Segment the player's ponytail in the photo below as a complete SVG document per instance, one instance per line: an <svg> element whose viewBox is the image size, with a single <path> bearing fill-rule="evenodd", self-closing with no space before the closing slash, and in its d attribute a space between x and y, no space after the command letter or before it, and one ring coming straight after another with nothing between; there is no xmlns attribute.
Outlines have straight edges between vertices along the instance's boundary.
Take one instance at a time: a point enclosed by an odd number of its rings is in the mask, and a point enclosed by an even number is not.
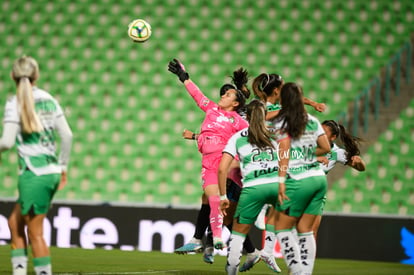
<svg viewBox="0 0 414 275"><path fill-rule="evenodd" d="M351 161L351 157L353 156L360 155L360 150L359 146L363 139L354 136L349 133L343 125L333 120L326 120L321 123L326 126L331 130L331 134L337 138L339 138L343 144L344 148L346 152L347 164Z"/></svg>
<svg viewBox="0 0 414 275"><path fill-rule="evenodd" d="M35 104L33 96L32 85L37 79L39 75L39 70L37 62L33 58L29 57L22 57L14 62L12 73L12 77L16 83L17 87L16 95L17 99L22 126L22 132L25 133L30 134L34 132L39 132L43 131L43 127L37 114L35 110Z"/></svg>
<svg viewBox="0 0 414 275"><path fill-rule="evenodd" d="M263 73L253 79L252 86L253 92L256 97L257 98L264 102L266 102L267 101L267 97L263 90L261 88L261 83L267 78L268 74L264 73Z"/></svg>
<svg viewBox="0 0 414 275"><path fill-rule="evenodd" d="M268 128L265 122L266 110L265 104L259 100L252 100L246 107L246 111L247 119L249 123L248 134L248 139L249 143L256 146L261 149L269 148L274 148L271 139L271 133Z"/></svg>
<svg viewBox="0 0 414 275"><path fill-rule="evenodd" d="M239 69L233 72L233 76L231 76L232 82L237 89L235 90L238 90L236 95L237 97L237 101L239 102L239 106L235 110L243 117L245 117L246 111L246 101L250 96L250 91L247 85L248 81L248 71L240 67Z"/></svg>
<svg viewBox="0 0 414 275"><path fill-rule="evenodd" d="M235 86L243 93L246 99L248 99L250 96L250 91L247 85L248 81L248 71L240 67L239 69L233 72L232 81Z"/></svg>
<svg viewBox="0 0 414 275"><path fill-rule="evenodd" d="M353 156L360 155L359 143L363 140L362 139L358 137L353 136L349 133L348 133L343 125L339 124L338 125L340 130L339 133L339 137L345 148L347 161L347 165L351 160L352 155Z"/></svg>

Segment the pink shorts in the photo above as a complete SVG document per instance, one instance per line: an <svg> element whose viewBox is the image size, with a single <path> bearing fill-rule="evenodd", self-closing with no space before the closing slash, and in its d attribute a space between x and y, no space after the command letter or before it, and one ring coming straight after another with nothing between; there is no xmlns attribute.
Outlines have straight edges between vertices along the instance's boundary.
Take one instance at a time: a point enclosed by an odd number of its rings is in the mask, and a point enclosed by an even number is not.
<svg viewBox="0 0 414 275"><path fill-rule="evenodd" d="M201 172L202 184L203 190L206 186L214 184L218 184L218 169L222 155L221 151L218 153L203 155L202 158L202 170Z"/></svg>

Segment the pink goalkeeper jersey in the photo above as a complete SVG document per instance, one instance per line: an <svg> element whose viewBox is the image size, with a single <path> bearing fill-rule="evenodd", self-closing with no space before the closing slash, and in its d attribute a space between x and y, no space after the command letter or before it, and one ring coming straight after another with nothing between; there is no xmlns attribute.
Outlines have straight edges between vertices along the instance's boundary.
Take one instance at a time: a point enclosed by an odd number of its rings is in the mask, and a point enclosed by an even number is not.
<svg viewBox="0 0 414 275"><path fill-rule="evenodd" d="M224 148L231 136L238 131L248 127L248 122L241 117L236 111L226 111L221 109L217 104L206 97L197 86L197 85L192 82L185 84L186 89L193 98L197 105L206 113L205 118L201 126L201 131L197 141L198 141L198 149L203 155L215 153L219 153L221 155Z"/></svg>

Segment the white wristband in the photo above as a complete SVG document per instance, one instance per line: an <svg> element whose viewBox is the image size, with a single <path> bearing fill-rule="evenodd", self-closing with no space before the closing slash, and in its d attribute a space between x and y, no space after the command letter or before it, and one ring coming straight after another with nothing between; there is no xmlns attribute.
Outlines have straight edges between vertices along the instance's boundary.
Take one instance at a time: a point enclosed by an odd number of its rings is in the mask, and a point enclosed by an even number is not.
<svg viewBox="0 0 414 275"><path fill-rule="evenodd" d="M278 180L278 182L281 183L285 183L286 179L286 177L280 177L279 175Z"/></svg>
<svg viewBox="0 0 414 275"><path fill-rule="evenodd" d="M220 196L220 200L227 200L228 199L226 194Z"/></svg>

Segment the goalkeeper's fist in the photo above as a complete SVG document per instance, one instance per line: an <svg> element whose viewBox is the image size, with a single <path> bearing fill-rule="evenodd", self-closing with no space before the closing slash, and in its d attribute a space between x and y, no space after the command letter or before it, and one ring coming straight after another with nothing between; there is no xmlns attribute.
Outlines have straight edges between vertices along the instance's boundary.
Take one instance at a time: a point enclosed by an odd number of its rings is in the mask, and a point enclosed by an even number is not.
<svg viewBox="0 0 414 275"><path fill-rule="evenodd" d="M168 70L174 74L176 74L181 82L185 82L184 81L189 79L189 74L185 71L185 67L176 59L174 58L173 60L169 62L168 66Z"/></svg>

